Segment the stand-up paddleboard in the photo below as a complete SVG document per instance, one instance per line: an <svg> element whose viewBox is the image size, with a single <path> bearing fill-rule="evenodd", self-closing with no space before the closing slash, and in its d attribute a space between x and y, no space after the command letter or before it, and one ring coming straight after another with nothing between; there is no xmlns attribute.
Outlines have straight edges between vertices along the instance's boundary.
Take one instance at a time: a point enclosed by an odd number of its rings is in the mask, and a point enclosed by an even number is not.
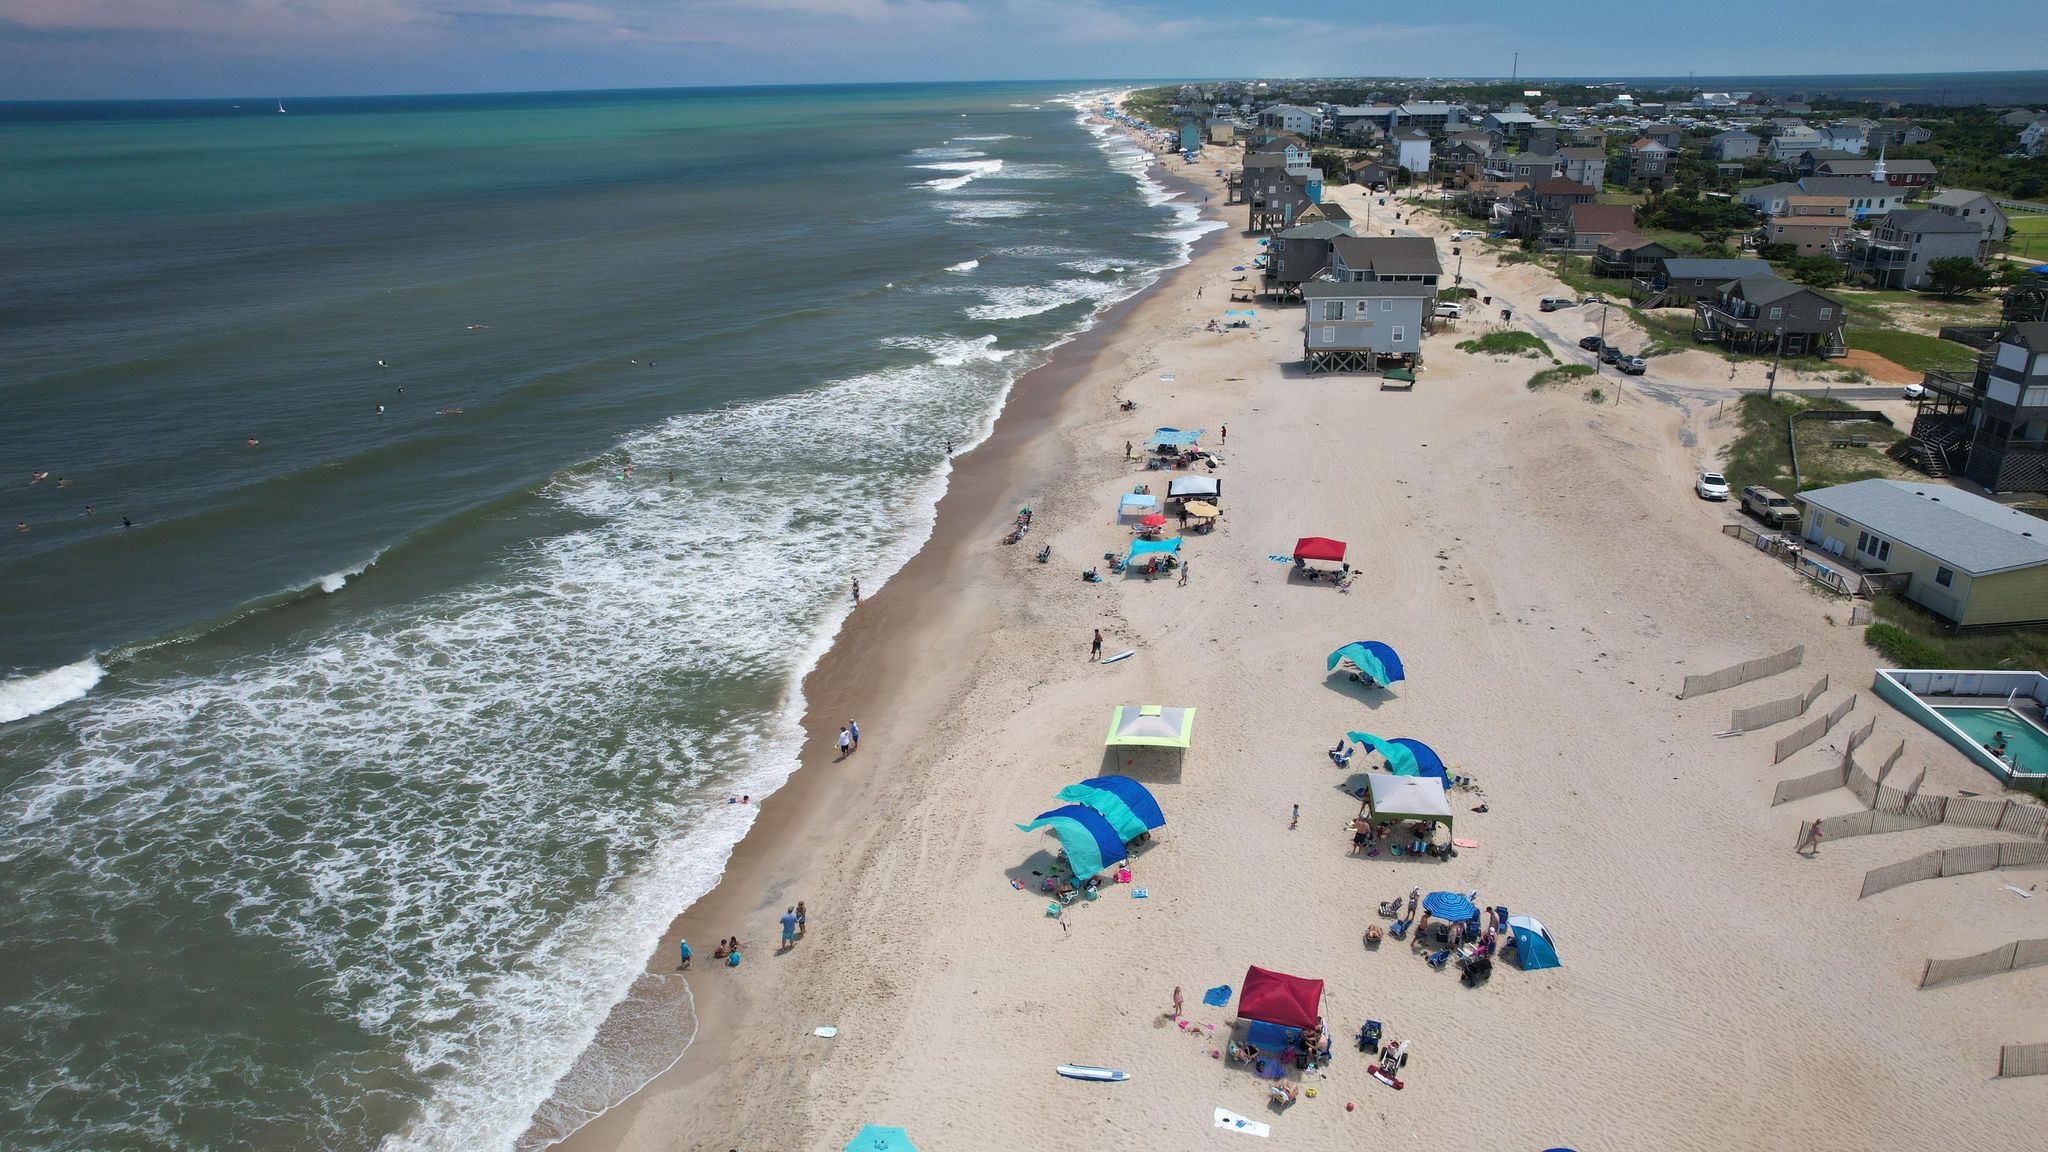
<svg viewBox="0 0 2048 1152"><path fill-rule="evenodd" d="M1114 663L1129 658L1135 654L1134 650L1126 650L1126 651L1110 656L1104 658L1099 662L1105 665Z"/></svg>
<svg viewBox="0 0 2048 1152"><path fill-rule="evenodd" d="M1261 1137L1269 1137L1270 1129L1268 1124L1252 1120L1218 1107L1214 1112L1214 1126L1218 1128L1229 1129Z"/></svg>
<svg viewBox="0 0 2048 1152"><path fill-rule="evenodd" d="M1057 1067L1059 1075L1073 1079L1112 1082L1121 1082L1129 1079L1129 1074L1122 1070L1101 1067L1064 1064Z"/></svg>

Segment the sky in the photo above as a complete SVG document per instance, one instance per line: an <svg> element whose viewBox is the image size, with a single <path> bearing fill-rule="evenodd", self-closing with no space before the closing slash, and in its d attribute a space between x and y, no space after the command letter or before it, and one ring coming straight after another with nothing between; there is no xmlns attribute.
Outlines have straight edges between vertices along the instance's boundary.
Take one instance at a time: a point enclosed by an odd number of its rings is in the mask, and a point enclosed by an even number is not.
<svg viewBox="0 0 2048 1152"><path fill-rule="evenodd" d="M1245 0L0 0L0 99L252 97L838 82L1386 75L1505 76L1520 52L1519 75L1545 77L1921 72L2048 68L2048 4L2038 0L1972 0L1956 19L1928 18L1943 9L1924 0L1864 0L1856 5L1740 0L1685 5L1637 0L1478 0L1426 5L1262 4Z"/></svg>

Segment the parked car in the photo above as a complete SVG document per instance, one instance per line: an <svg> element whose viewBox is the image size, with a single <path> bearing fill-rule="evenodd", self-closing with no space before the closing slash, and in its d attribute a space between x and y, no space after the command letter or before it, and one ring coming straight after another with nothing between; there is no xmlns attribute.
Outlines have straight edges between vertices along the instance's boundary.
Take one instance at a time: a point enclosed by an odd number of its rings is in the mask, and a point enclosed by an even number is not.
<svg viewBox="0 0 2048 1152"><path fill-rule="evenodd" d="M1624 356L1618 361L1618 366L1624 374L1633 375L1643 375L1647 368L1647 361L1641 356Z"/></svg>
<svg viewBox="0 0 2048 1152"><path fill-rule="evenodd" d="M1696 492L1701 499L1715 501L1726 501L1730 495L1730 489L1723 475L1714 471L1700 471L1695 486Z"/></svg>
<svg viewBox="0 0 2048 1152"><path fill-rule="evenodd" d="M1611 364L1618 364L1623 357L1621 350L1616 346L1609 344L1601 347L1599 351L1599 358L1602 363Z"/></svg>
<svg viewBox="0 0 2048 1152"><path fill-rule="evenodd" d="M1477 231L1469 229L1460 229L1451 234L1450 239L1454 242L1459 242L1472 239L1480 238L1482 234Z"/></svg>
<svg viewBox="0 0 2048 1152"><path fill-rule="evenodd" d="M1603 340L1598 336L1589 336L1581 339L1577 345L1583 350L1598 352L1603 349Z"/></svg>
<svg viewBox="0 0 2048 1152"><path fill-rule="evenodd" d="M1773 528L1795 527L1801 521L1801 514L1797 505L1773 489L1760 485L1749 485L1741 491L1741 505L1743 510Z"/></svg>
<svg viewBox="0 0 2048 1152"><path fill-rule="evenodd" d="M1434 305L1433 316L1447 318L1460 318L1462 314L1462 305L1456 301L1439 301Z"/></svg>
<svg viewBox="0 0 2048 1152"><path fill-rule="evenodd" d="M1904 386L1902 395L1906 399L1918 399L1925 395L1926 389L1922 383L1911 383Z"/></svg>
<svg viewBox="0 0 2048 1152"><path fill-rule="evenodd" d="M1543 312L1551 312L1576 307L1576 301L1570 298L1554 297L1543 297L1539 302L1539 309Z"/></svg>

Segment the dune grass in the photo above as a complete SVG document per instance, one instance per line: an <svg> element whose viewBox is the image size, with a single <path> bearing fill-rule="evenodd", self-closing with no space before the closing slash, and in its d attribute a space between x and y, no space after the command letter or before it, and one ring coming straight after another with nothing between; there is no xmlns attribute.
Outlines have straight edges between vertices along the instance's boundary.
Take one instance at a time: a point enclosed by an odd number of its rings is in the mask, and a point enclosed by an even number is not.
<svg viewBox="0 0 2048 1152"><path fill-rule="evenodd" d="M1460 351L1488 355L1521 356L1556 359L1546 342L1529 332L1517 330L1503 330L1488 333L1475 338L1459 342L1455 347Z"/></svg>
<svg viewBox="0 0 2048 1152"><path fill-rule="evenodd" d="M1532 390L1538 390L1546 387L1568 383L1574 380L1595 375L1594 366L1582 364L1563 364L1538 371L1528 380L1527 387Z"/></svg>

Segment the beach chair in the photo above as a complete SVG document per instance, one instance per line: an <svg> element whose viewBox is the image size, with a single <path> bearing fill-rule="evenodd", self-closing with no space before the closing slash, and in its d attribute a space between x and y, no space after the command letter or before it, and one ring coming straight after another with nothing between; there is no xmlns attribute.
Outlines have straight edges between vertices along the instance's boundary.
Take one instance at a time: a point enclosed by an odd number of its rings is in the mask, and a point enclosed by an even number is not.
<svg viewBox="0 0 2048 1152"><path fill-rule="evenodd" d="M1428 965L1434 969L1440 969L1444 967L1452 953L1452 949L1447 948L1427 954L1425 958Z"/></svg>
<svg viewBox="0 0 2048 1152"><path fill-rule="evenodd" d="M1388 935L1397 940L1404 939L1412 922L1412 919L1398 919L1388 928Z"/></svg>
<svg viewBox="0 0 2048 1152"><path fill-rule="evenodd" d="M1378 1047L1383 1034L1383 1026L1381 1022L1368 1019L1364 1024L1358 1036L1358 1050L1366 1052L1375 1051Z"/></svg>
<svg viewBox="0 0 2048 1152"><path fill-rule="evenodd" d="M1045 916L1052 918L1060 918L1062 913L1062 905L1055 901L1048 904L1046 909Z"/></svg>

